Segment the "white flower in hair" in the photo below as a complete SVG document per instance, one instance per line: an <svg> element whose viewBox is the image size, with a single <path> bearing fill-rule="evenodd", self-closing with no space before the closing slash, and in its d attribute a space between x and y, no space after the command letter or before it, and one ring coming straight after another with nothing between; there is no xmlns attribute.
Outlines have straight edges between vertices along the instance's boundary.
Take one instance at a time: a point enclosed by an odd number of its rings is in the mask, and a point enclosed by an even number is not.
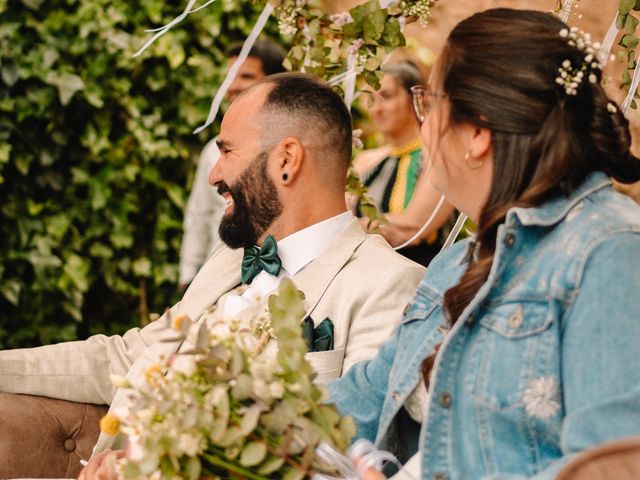
<svg viewBox="0 0 640 480"><path fill-rule="evenodd" d="M586 74L590 83L594 84L598 82L597 70L602 72L603 68L602 64L597 59L597 53L600 48L600 42L591 43L591 35L575 27L571 27L571 30L564 28L559 31L560 38L568 38L568 45L575 48L584 54L584 61L579 65L575 67L569 59L565 59L558 70L559 75L554 81L562 87L567 95L575 96Z"/></svg>
<svg viewBox="0 0 640 480"><path fill-rule="evenodd" d="M608 102L607 104L607 108L608 112L612 113L612 114L617 112L618 111L616 106L612 102Z"/></svg>

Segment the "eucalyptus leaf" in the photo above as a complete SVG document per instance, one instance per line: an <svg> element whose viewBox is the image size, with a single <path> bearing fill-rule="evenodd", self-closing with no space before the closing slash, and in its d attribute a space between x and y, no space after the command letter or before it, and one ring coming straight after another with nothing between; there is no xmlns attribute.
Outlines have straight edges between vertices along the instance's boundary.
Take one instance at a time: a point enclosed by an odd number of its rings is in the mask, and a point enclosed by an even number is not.
<svg viewBox="0 0 640 480"><path fill-rule="evenodd" d="M627 34L634 34L636 30L637 26L639 22L637 18L635 16L631 15L627 15L625 23L624 29Z"/></svg>
<svg viewBox="0 0 640 480"><path fill-rule="evenodd" d="M625 15L629 13L635 6L636 2L636 0L619 0L619 11L621 15Z"/></svg>
<svg viewBox="0 0 640 480"><path fill-rule="evenodd" d="M619 43L623 46L627 48L633 49L637 46L639 41L638 37L629 34L625 34L621 39Z"/></svg>

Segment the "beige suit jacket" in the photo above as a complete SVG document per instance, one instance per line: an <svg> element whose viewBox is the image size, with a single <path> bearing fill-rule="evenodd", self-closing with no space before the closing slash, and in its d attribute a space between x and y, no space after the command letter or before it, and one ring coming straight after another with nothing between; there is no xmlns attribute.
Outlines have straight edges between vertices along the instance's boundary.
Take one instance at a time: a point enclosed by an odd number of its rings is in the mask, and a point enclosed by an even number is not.
<svg viewBox="0 0 640 480"><path fill-rule="evenodd" d="M208 259L181 300L160 319L141 329L133 329L120 336L97 335L85 340L41 347L0 352L0 391L40 395L74 401L119 406L125 401L125 391L116 389L109 380L109 374L126 375L134 384L141 380L149 365L179 349L179 342L162 340L175 337L175 333L167 324L167 316L185 314L196 321L224 294L240 283L242 251L220 248ZM423 267L408 260L393 251L381 236L364 234L357 221L353 220L328 249L293 277L296 287L304 292L307 312L316 324L328 317L334 324L334 351L308 353L308 359L318 374L318 381L324 383L338 377L355 363L374 356L380 344L391 336L424 273ZM114 446L114 438L101 435L95 451Z"/></svg>

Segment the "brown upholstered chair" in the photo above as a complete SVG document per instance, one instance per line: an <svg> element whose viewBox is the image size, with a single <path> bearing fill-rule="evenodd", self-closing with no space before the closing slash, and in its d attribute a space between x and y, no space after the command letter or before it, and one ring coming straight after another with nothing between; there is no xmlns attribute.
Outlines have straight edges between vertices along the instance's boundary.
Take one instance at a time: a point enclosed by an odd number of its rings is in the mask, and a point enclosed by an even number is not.
<svg viewBox="0 0 640 480"><path fill-rule="evenodd" d="M640 437L632 437L605 443L581 453L559 472L556 480L640 480Z"/></svg>
<svg viewBox="0 0 640 480"><path fill-rule="evenodd" d="M35 396L0 393L0 478L76 478L81 468L80 459L88 459L99 434L99 419L108 411L106 406L83 404Z"/></svg>

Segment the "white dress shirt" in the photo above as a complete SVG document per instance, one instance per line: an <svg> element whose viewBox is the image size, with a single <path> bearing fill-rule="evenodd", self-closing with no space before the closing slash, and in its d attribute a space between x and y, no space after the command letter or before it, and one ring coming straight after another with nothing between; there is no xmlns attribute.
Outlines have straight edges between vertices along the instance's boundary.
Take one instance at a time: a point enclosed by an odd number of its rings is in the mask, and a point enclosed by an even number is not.
<svg viewBox="0 0 640 480"><path fill-rule="evenodd" d="M300 271L328 248L341 232L346 228L353 218L353 214L349 210L340 214L310 226L288 236L277 242L277 251L282 263L282 267L277 277L263 270L255 277L248 288L240 295L232 292L224 298L224 315L231 317L260 301L265 296L274 292L282 279L291 277Z"/></svg>

